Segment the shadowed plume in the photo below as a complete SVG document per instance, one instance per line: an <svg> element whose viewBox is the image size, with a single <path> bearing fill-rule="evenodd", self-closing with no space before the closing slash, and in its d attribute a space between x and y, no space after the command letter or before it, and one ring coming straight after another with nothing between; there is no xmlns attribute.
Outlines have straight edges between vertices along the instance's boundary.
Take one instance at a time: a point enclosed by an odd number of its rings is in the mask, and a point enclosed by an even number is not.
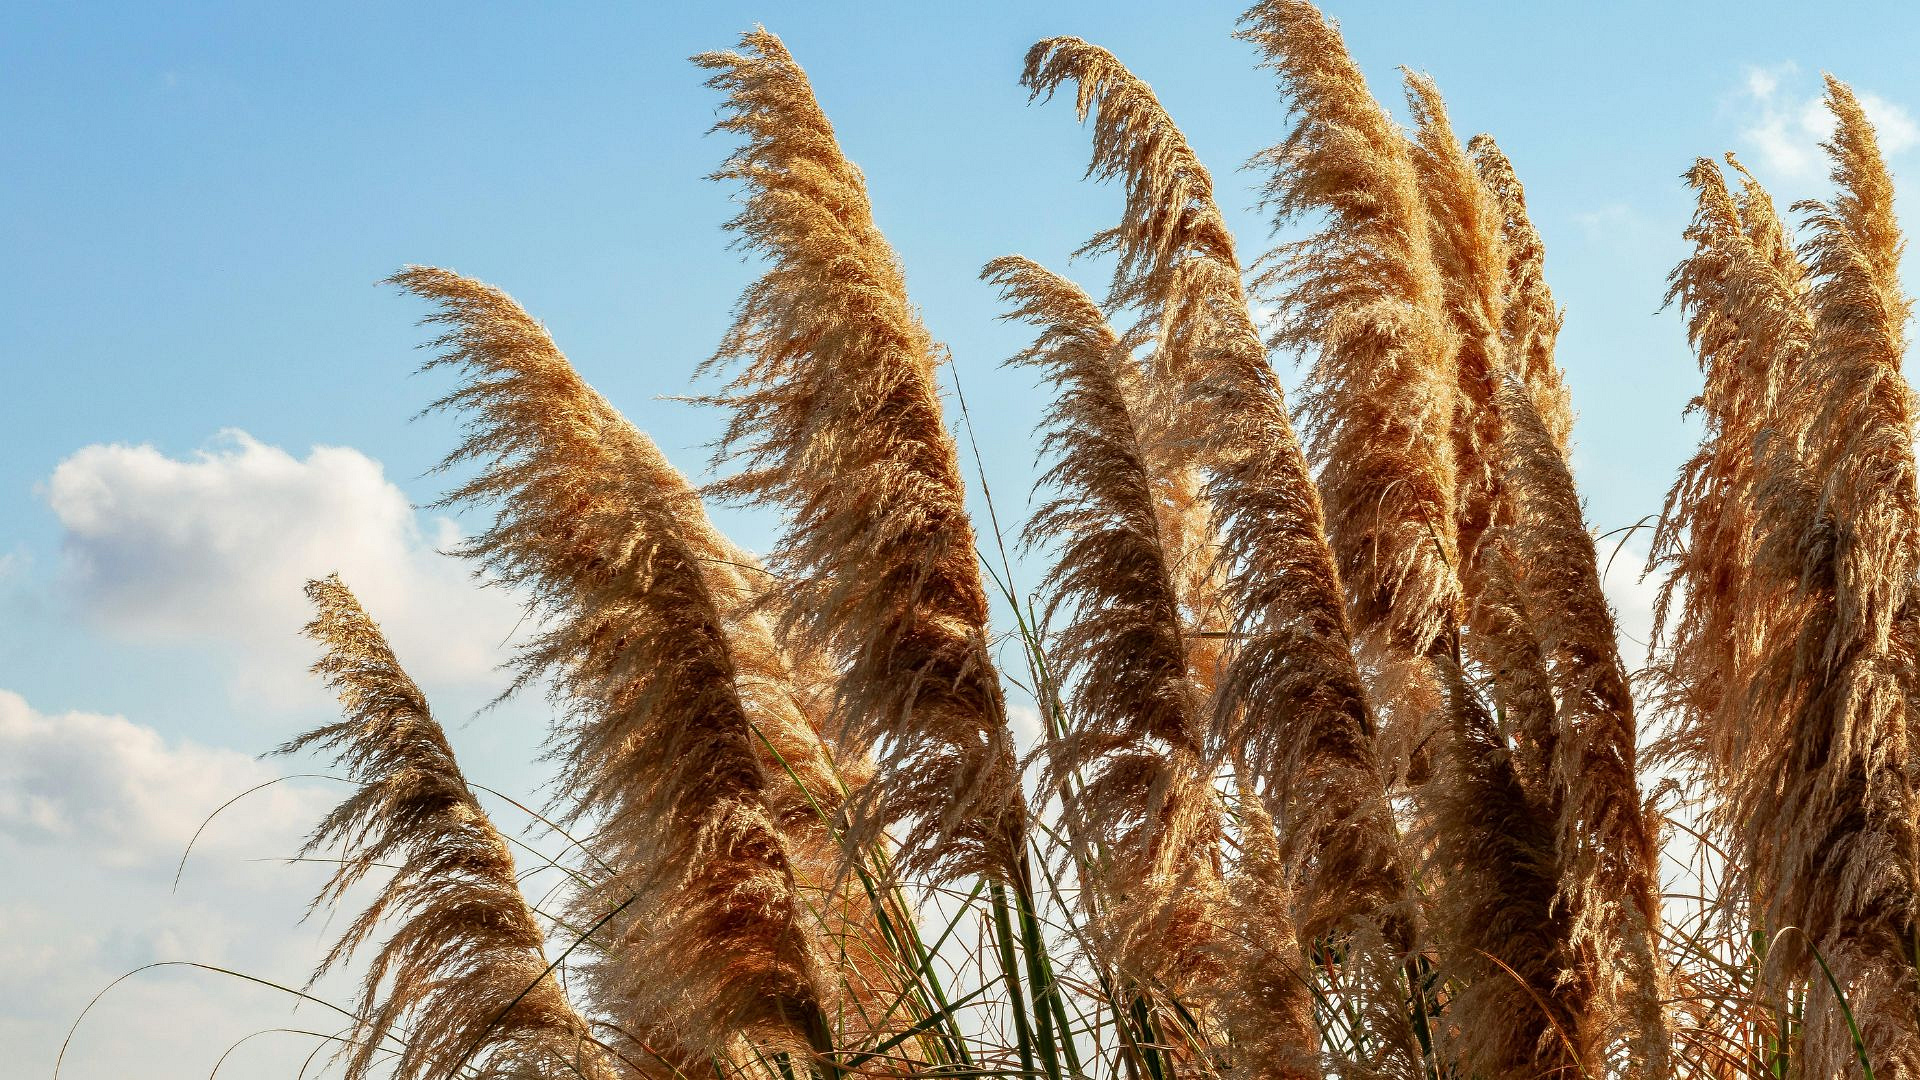
<svg viewBox="0 0 1920 1080"><path fill-rule="evenodd" d="M1135 308L1157 337L1149 369L1165 400L1179 403L1190 462L1201 470L1222 546L1222 594L1233 616L1230 643L1214 692L1211 745L1217 757L1234 762L1284 822L1277 848L1303 941L1370 922L1386 935L1395 956L1406 956L1417 936L1417 922L1374 749L1370 717L1350 646L1339 583L1324 535L1320 502L1247 303L1233 240L1214 200L1212 178L1147 86L1104 50L1071 37L1041 41L1029 51L1023 81L1037 97L1073 80L1081 119L1093 118L1092 176L1120 178L1127 196L1121 225L1096 237L1088 247L1118 256L1112 305ZM1412 1070L1419 1053L1403 1009L1398 1025L1381 1029L1386 1055ZM1242 1063L1249 1069L1296 1067L1291 1057Z"/></svg>
<svg viewBox="0 0 1920 1080"><path fill-rule="evenodd" d="M1044 40L1029 51L1024 83L1038 96L1074 79L1083 117L1093 116L1093 175L1123 178L1128 197L1122 225L1094 242L1115 249L1121 268L1114 299L1137 307L1159 336L1151 375L1174 386L1196 444L1189 453L1204 473L1223 549L1227 606L1235 613L1231 643L1215 695L1213 744L1222 757L1238 757L1270 805L1287 807L1281 849L1302 892L1303 932L1314 937L1354 917L1381 917L1399 924L1403 943L1412 915L1403 908L1405 881L1371 741L1371 722L1350 647L1338 580L1322 530L1321 505L1247 304L1233 242L1213 198L1212 179L1149 89L1105 51L1076 39Z"/></svg>
<svg viewBox="0 0 1920 1080"><path fill-rule="evenodd" d="M1180 591L1182 562L1208 553L1182 549L1180 492L1168 490L1173 477L1137 420L1145 374L1094 304L1076 285L1019 256L989 262L983 274L1012 306L1006 317L1039 325L1039 339L1011 362L1037 367L1060 390L1044 422L1043 451L1054 458L1047 482L1055 495L1035 511L1025 533L1029 545L1058 544L1058 555L1044 589L1051 659L1067 687L1065 734L1049 742L1049 788L1077 776L1083 783L1073 808L1104 855L1091 877L1105 959L1130 978L1166 987L1182 999L1197 987L1209 993L1220 980L1215 954L1222 895L1221 804L1206 766L1207 642L1192 638Z"/></svg>

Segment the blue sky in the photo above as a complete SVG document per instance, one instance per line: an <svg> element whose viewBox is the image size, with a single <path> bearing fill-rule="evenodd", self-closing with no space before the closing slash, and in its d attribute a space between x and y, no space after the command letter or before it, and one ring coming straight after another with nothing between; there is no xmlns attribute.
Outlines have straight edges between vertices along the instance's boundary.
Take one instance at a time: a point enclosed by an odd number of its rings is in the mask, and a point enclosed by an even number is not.
<svg viewBox="0 0 1920 1080"><path fill-rule="evenodd" d="M472 591L461 568L433 553L464 525L408 506L436 496L428 469L453 438L446 419L410 420L445 384L416 376L419 306L373 283L409 261L445 265L505 287L548 324L580 369L691 472L702 472L719 417L678 401L755 270L726 246L730 192L704 179L728 148L705 134L716 102L686 58L762 21L788 41L860 166L930 328L952 348L1003 520L1019 520L1033 476L1031 427L1044 402L1026 374L997 367L1024 343L975 276L985 260L1016 250L1101 286L1099 267L1070 267L1066 255L1118 212L1118 192L1082 182L1088 143L1065 100L1030 108L1016 82L1023 50L1038 37L1072 32L1109 47L1153 84L1214 172L1247 256L1266 250L1269 232L1241 163L1286 129L1270 80L1231 33L1236 6L1111 3L564 5L9 5L0 16L0 740L0 856L33 872L0 880L0 1046L0 1078L45 1076L65 1025L105 979L147 959L213 959L299 982L322 927L289 930L312 878L247 859L287 853L327 791L292 783L254 804L177 894L166 890L180 842L218 800L285 767L249 759L326 714L305 674L298 579L343 568L436 696L474 775L514 791L538 788L542 708L528 701L468 720L504 681L489 668L514 621L510 599ZM1434 75L1462 133L1493 131L1521 171L1567 323L1560 350L1579 413L1577 462L1593 525L1613 529L1652 513L1695 433L1680 413L1698 381L1677 317L1659 308L1691 203L1677 177L1697 155L1737 150L1783 201L1821 192L1819 72L1832 69L1867 96L1898 174L1915 159L1920 7L1860 4L1816 20L1792 4L1385 5L1328 3L1380 96L1399 110L1398 65ZM253 1017L286 1018L254 992L164 973L113 996L81 1041L72 1075L200 1075ZM260 1040L235 1056L232 1075L275 1075L291 1044ZM765 517L722 510L722 523L751 547L773 535ZM1631 624L1646 592L1619 573L1614 594Z"/></svg>

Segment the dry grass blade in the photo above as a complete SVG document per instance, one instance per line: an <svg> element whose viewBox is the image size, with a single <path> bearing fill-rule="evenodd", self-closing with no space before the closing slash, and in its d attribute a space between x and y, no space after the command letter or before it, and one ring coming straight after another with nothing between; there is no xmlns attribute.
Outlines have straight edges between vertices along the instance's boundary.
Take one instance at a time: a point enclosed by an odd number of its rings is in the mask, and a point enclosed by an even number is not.
<svg viewBox="0 0 1920 1080"><path fill-rule="evenodd" d="M728 617L742 605L733 551L708 528L694 492L657 449L581 380L541 326L497 289L445 271L414 267L393 281L437 306L427 321L446 326L429 367L454 367L464 381L435 405L467 415L466 437L446 464L477 463L481 471L448 494L446 502L495 507L492 527L459 549L502 585L523 590L542 630L516 656L520 685L544 676L564 718L554 737L572 815L596 820L601 830L597 853L615 872L575 898L577 920L591 926L619 910L597 939L602 957L587 969L597 1006L623 1031L652 1034L699 1056L728 1053L740 1037L787 1047L825 1046L822 998L778 810L793 798L776 794L759 736L786 741L804 734L804 714L762 707L769 687L749 677L773 660L734 649Z"/></svg>
<svg viewBox="0 0 1920 1080"><path fill-rule="evenodd" d="M718 488L732 497L785 510L789 525L773 562L789 629L831 657L840 671L837 717L847 745L879 748L877 777L860 803L856 832L864 842L899 824L902 868L946 878L977 872L1014 877L1024 856L1026 812L1003 699L988 645L988 612L953 439L943 425L935 374L937 349L909 306L900 266L873 221L862 175L843 155L802 71L776 36L759 29L743 37L741 52L697 56L727 100L718 127L745 139L715 178L737 180L745 189L744 210L730 224L745 248L767 257L767 272L743 294L735 321L713 362L740 366L722 402L734 409L724 446L747 467Z"/></svg>
<svg viewBox="0 0 1920 1080"><path fill-rule="evenodd" d="M337 576L310 582L306 590L317 611L306 632L324 651L313 669L340 698L344 720L296 737L280 751L328 750L359 787L318 826L303 854L340 845L342 859L314 905L334 904L378 865L396 868L368 907L350 924L326 958L321 972L346 960L385 922L394 926L364 975L353 1036L343 1046L349 1080L385 1073L389 1036L404 1036L390 1074L402 1080L450 1075L469 1064L486 1075L575 1073L596 1080L612 1080L615 1070L563 993L543 952L544 935L520 890L509 848L466 783L444 732L374 622Z"/></svg>

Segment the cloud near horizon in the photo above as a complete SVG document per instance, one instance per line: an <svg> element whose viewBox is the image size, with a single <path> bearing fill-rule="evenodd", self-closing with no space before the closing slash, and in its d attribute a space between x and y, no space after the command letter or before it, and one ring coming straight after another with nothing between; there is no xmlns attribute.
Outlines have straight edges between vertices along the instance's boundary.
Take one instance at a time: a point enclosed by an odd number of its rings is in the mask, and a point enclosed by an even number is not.
<svg viewBox="0 0 1920 1080"><path fill-rule="evenodd" d="M31 849L56 849L99 867L170 872L201 823L223 800L280 777L280 770L240 752L164 738L157 730L120 716L75 711L55 714L37 711L21 695L0 688L0 839ZM285 855L322 814L333 795L312 784L276 784L249 797L243 813L223 821L203 838L209 855L263 855L268 845Z"/></svg>
<svg viewBox="0 0 1920 1080"><path fill-rule="evenodd" d="M128 717L84 712L42 712L17 693L0 688L0 858L13 872L0 893L0 1044L11 1052L0 1076L49 1076L69 1027L101 995L67 1047L65 1073L78 1076L122 1074L115 1064L140 1061L139 1075L160 1080L203 1078L225 1045L253 1031L309 1024L289 1017L290 998L274 989L203 969L175 966L144 970L102 994L113 981L157 962L216 965L297 987L324 953L325 920L299 923L321 868L281 864L341 793L335 784L296 780L259 790L218 818L201 837L177 891L174 870L193 832L222 801L281 775L276 766L233 751L170 738ZM221 1075L273 1075L268 1047L221 1070ZM333 977L317 994L338 999L348 980Z"/></svg>

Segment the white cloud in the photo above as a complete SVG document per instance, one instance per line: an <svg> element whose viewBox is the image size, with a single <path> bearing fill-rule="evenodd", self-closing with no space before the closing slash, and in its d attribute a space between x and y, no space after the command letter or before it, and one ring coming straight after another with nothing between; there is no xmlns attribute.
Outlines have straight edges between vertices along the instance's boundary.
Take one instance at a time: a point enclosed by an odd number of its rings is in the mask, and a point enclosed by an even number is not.
<svg viewBox="0 0 1920 1080"><path fill-rule="evenodd" d="M104 866L129 869L171 869L199 825L224 800L277 777L278 770L238 752L167 740L155 730L120 717L81 712L38 713L18 694L0 689L0 839ZM311 785L278 784L249 796L242 811L225 818L205 836L208 854L280 854L318 820L329 794Z"/></svg>
<svg viewBox="0 0 1920 1080"><path fill-rule="evenodd" d="M82 712L41 713L16 693L0 690L0 864L11 869L0 877L0 1046L0 1078L47 1077L66 1031L92 997L118 976L155 961L212 963L298 986L313 966L321 947L320 928L296 926L321 869L250 861L291 853L341 791L320 783L295 781L261 790L223 816L203 835L178 894L172 873L183 847L210 810L229 797L278 775L273 767L236 752L173 740L127 718ZM213 973L171 968L141 974L109 994L77 1034L65 1067L77 1076L136 1073L161 1080L203 1076L226 1043L250 1030L287 1024L288 999L263 988Z"/></svg>
<svg viewBox="0 0 1920 1080"><path fill-rule="evenodd" d="M1251 306L1250 314L1256 328L1262 337L1266 337L1292 324L1296 317L1292 310L1284 310L1276 304L1256 303Z"/></svg>
<svg viewBox="0 0 1920 1080"><path fill-rule="evenodd" d="M1797 66L1790 62L1767 68L1754 67L1747 70L1740 102L1747 117L1740 132L1758 153L1760 165L1791 180L1815 180L1827 171L1826 158L1819 144L1831 135L1835 121L1824 103L1823 92L1817 83L1801 77ZM1909 110L1874 93L1854 88L1865 111L1875 127L1883 152L1892 157L1920 143L1920 127Z"/></svg>
<svg viewBox="0 0 1920 1080"><path fill-rule="evenodd" d="M282 704L311 699L316 692L303 673L312 651L296 635L309 616L301 584L337 569L387 631L408 668L422 680L487 681L516 620L515 605L505 594L477 588L460 562L438 553L459 539L452 521L423 523L377 462L348 447L314 447L303 460L238 431L227 431L189 459L172 459L149 445L91 444L60 463L47 486L47 499L63 528L64 584L89 617L116 634L149 644L224 644L235 657L235 687L247 698Z"/></svg>
<svg viewBox="0 0 1920 1080"><path fill-rule="evenodd" d="M1618 535L1598 542L1595 546L1602 573L1602 589L1615 612L1617 636L1622 658L1630 671L1645 662L1653 628L1653 616L1660 586L1658 576L1642 577L1647 564L1647 546L1630 537L1624 543Z"/></svg>

